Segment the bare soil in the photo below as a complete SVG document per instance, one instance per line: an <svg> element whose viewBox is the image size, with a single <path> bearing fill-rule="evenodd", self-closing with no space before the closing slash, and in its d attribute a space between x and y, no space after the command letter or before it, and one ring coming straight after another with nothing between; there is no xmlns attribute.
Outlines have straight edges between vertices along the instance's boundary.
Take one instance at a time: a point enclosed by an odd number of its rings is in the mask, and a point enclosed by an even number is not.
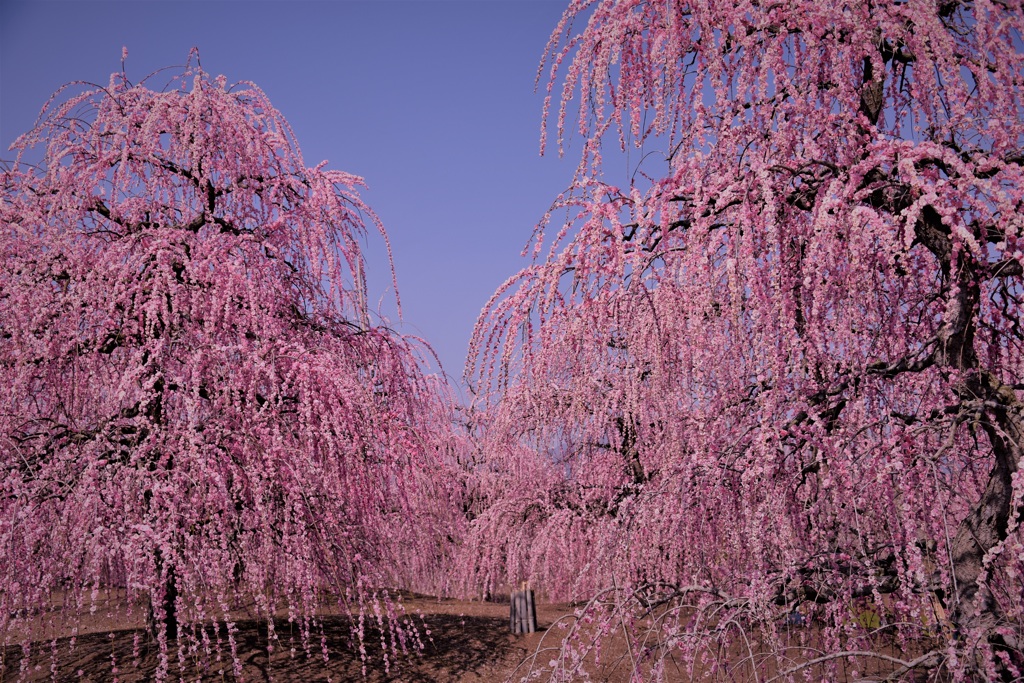
<svg viewBox="0 0 1024 683"><path fill-rule="evenodd" d="M347 616L326 615L321 618L329 656L326 663L322 655L319 629L309 644L308 656L298 633L287 631L288 624L276 624L278 647L268 653L267 623L250 620L237 621L236 647L241 666L240 676L235 672L223 624L218 635L209 630L211 642L221 641L211 654L186 653L180 664L172 647L170 666L171 680L206 681L263 681L400 682L418 683L519 681L530 672L531 662L546 663L561 640L563 631L553 624L574 611L569 605L537 603L538 633L513 636L509 630L508 603L446 600L417 596L403 601L407 613L415 616L424 649L402 655L385 668L379 633L367 630L365 667L351 633L351 624ZM94 682L118 680L123 683L152 680L159 663L159 651L139 623L126 626L111 614L107 621L102 613L81 624L76 639L56 632L32 643L28 659L19 646L5 648L3 654L0 682L48 680ZM629 679L626 670L613 664L596 673L595 682L623 683Z"/></svg>
<svg viewBox="0 0 1024 683"><path fill-rule="evenodd" d="M425 683L465 682L469 683L518 682L548 667L567 632L559 626L572 624L575 608L565 604L537 603L538 633L514 635L509 632L509 603L448 600L408 594L400 600L407 615L414 621L423 646L396 656L390 651L387 666L380 632L367 627L363 641L364 658L347 615L323 612L311 638L304 642L299 630L283 618L275 620L276 639L270 639L266 622L247 618L242 611L234 617L234 639L238 665L231 654L226 625L205 630L209 646L186 651L171 646L168 681L187 681ZM28 657L20 644L3 648L0 655L0 681L61 681L134 683L153 680L160 663L160 651L146 631L143 610L128 610L123 596L110 592L97 600L98 609L62 621L43 614L27 629ZM619 634L611 634L601 645L600 663L590 654L585 665L592 683L628 683L632 669L628 646ZM719 654L735 664L711 676L715 679L753 680L749 666L734 666L746 658L736 645ZM897 667L886 660L870 660L861 667L861 675L889 676ZM846 666L828 676L821 666L807 669L808 680L847 679ZM916 656L922 652L904 653L880 640L876 651L891 657ZM669 681L689 681L679 668L665 673ZM326 661L322 655L321 632L328 651ZM803 636L814 640L814 627Z"/></svg>

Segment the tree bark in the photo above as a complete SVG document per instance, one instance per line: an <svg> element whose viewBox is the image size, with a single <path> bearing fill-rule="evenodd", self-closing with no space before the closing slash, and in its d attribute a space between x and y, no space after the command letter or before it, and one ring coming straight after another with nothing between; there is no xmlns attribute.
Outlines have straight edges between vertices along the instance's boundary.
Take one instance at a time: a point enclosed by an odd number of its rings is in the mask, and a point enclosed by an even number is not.
<svg viewBox="0 0 1024 683"><path fill-rule="evenodd" d="M157 639L160 629L160 621L154 608L156 603L160 603L163 613L162 621L168 642L175 640L178 635L178 621L176 609L176 602L178 595L176 576L173 565L166 565L161 552L158 548L155 554L157 573L163 577L163 592L158 596L152 596L150 600L149 617L149 631L153 637Z"/></svg>
<svg viewBox="0 0 1024 683"><path fill-rule="evenodd" d="M1011 518L1021 519L1021 509L1012 509L1012 476L1020 468L1024 446L1024 408L1017 398L1013 389L1003 384L990 373L982 372L970 377L963 388L961 398L973 402L981 402L985 407L979 423L991 444L995 459L984 493L972 511L960 524L949 551L953 564L954 591L951 619L960 637L969 636L973 632L984 636L991 645L997 648L1008 648L1019 651L1020 643L1012 642L994 632L1003 621L1002 613L991 592L980 580L984 567L986 553L1006 539Z"/></svg>

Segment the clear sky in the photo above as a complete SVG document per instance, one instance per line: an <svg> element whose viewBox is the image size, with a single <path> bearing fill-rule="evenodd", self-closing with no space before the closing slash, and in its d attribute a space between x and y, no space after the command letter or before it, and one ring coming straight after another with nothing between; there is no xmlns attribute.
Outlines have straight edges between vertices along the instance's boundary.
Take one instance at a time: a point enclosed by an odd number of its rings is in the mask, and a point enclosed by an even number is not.
<svg viewBox="0 0 1024 683"><path fill-rule="evenodd" d="M125 70L134 82L160 67L184 64L191 47L198 47L203 68L211 74L258 83L293 127L309 167L327 158L329 166L363 176L370 186L363 196L384 222L392 243L404 313L400 331L425 337L438 353L448 375L461 376L469 335L483 305L500 283L527 263L519 255L535 224L571 180L578 154L538 156L542 95L534 92L534 81L544 46L566 3L559 0L120 0L114 1L0 0L0 159L12 159L8 146L32 125L43 103L63 82L83 80L106 84L110 73L119 69L122 45L130 50ZM389 285L384 244L371 236L366 248L374 307ZM384 313L393 318L393 308L385 299Z"/></svg>

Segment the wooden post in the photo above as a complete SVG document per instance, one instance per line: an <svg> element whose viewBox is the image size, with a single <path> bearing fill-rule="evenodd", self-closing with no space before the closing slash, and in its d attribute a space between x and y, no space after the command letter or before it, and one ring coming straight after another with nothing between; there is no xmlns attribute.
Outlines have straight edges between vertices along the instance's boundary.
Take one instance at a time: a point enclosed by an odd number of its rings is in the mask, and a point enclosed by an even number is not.
<svg viewBox="0 0 1024 683"><path fill-rule="evenodd" d="M513 590L510 594L510 629L513 634L521 634L518 604L519 591Z"/></svg>
<svg viewBox="0 0 1024 683"><path fill-rule="evenodd" d="M537 625L534 592L528 588L525 592L527 617L529 627L528 632L531 633L537 631Z"/></svg>
<svg viewBox="0 0 1024 683"><path fill-rule="evenodd" d="M528 625L526 616L525 603L525 596L522 590L516 592L516 611L518 616L517 633L522 634L526 633Z"/></svg>
<svg viewBox="0 0 1024 683"><path fill-rule="evenodd" d="M522 582L520 591L513 591L510 597L510 629L513 634L520 634L531 633L537 631L535 601L534 595L527 582Z"/></svg>

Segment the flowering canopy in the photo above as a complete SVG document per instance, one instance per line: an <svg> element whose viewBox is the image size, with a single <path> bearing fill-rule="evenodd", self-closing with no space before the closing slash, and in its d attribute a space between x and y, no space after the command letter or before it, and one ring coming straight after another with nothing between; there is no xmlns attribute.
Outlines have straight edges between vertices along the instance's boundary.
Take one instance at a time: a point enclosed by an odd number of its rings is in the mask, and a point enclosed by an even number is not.
<svg viewBox="0 0 1024 683"><path fill-rule="evenodd" d="M534 262L500 288L477 327L470 355L480 381L498 391L489 429L493 453L530 446L552 462L538 491L495 486L475 525L475 538L510 538L500 552L478 553L473 575L483 583L531 575L555 595L580 598L611 590L583 616L607 631L631 623L637 671L658 676L672 660L694 675L720 675L726 662L742 675L796 675L801 656L822 677L840 676L840 664L863 674L883 665L896 678L918 669L979 678L1021 676L1024 549L1021 533L1024 362L1022 213L1024 161L1024 12L1003 2L875 3L581 0L571 3L549 44L549 99L564 73L557 119L559 147L573 126L584 144L577 181L556 204L569 218L553 236L538 231ZM623 186L609 182L608 150L615 142L642 159ZM555 673L572 675L592 641L582 637L563 648ZM809 619L821 626L820 640L788 633L784 625ZM885 637L908 655L885 660ZM525 520L529 534L506 534Z"/></svg>
<svg viewBox="0 0 1024 683"><path fill-rule="evenodd" d="M198 67L187 67L163 92L130 83L120 72L106 86L55 95L35 129L17 141L18 164L3 173L0 233L0 560L0 629L7 644L43 605L62 604L72 620L89 609L98 589L120 589L148 601L163 651L179 630L199 643L203 622L230 621L229 611L244 603L265 619L286 611L307 621L328 595L360 611L378 588L434 580L449 526L441 453L448 419L441 389L421 374L416 349L392 331L369 322L360 248L367 216L384 237L382 227L356 193L359 177L304 164L288 124L256 85L212 80ZM376 613L402 635L393 609ZM43 151L39 166L24 163L35 146Z"/></svg>

